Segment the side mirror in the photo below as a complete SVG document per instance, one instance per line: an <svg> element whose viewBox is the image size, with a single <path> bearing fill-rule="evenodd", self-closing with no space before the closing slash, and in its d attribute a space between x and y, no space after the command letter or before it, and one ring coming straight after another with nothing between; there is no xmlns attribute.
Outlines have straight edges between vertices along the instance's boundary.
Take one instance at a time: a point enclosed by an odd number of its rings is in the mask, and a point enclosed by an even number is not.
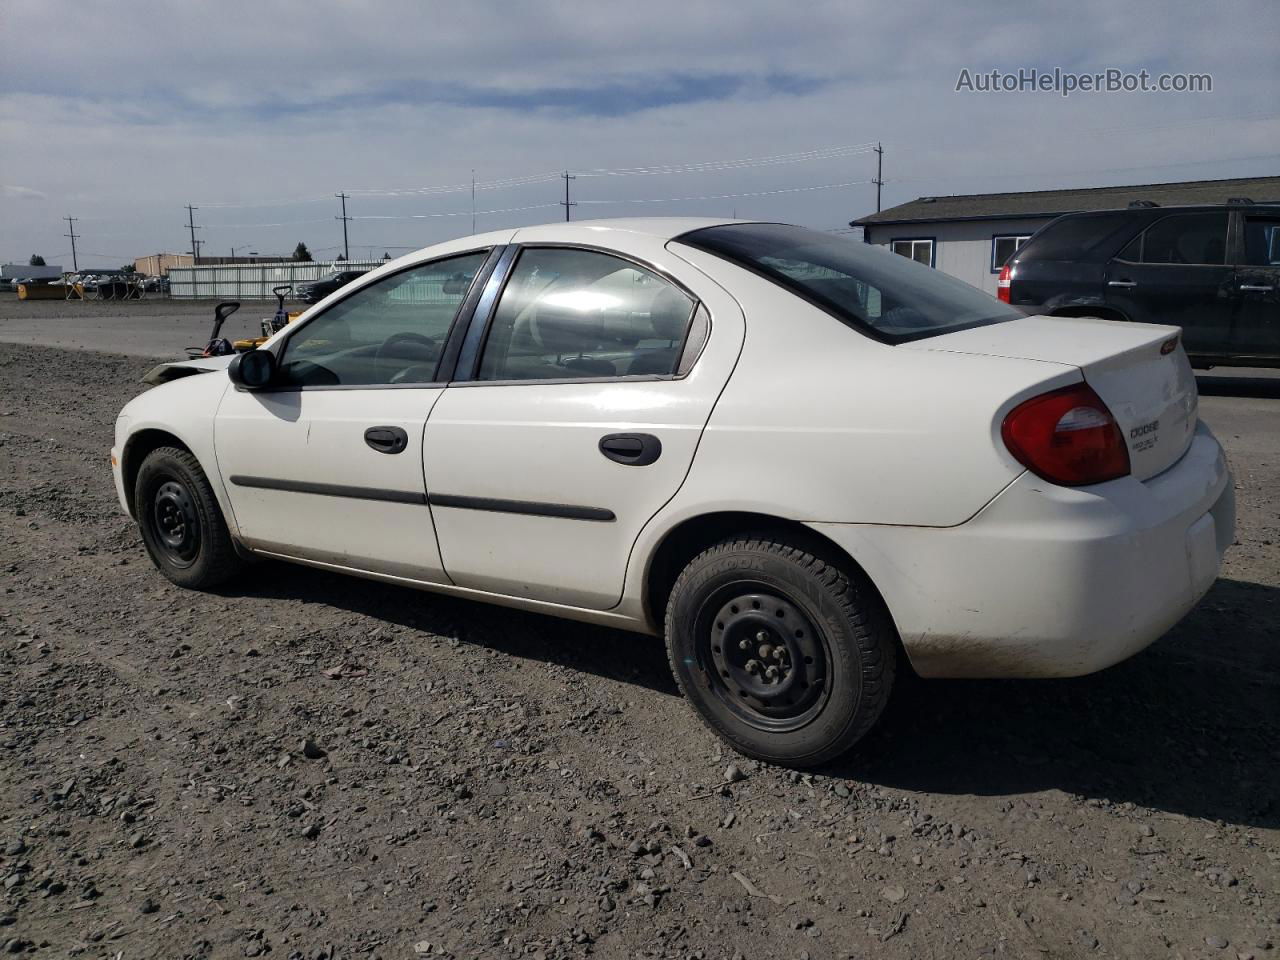
<svg viewBox="0 0 1280 960"><path fill-rule="evenodd" d="M235 356L228 367L228 375L233 383L251 390L269 386L275 379L277 371L277 361L272 351L255 349Z"/></svg>

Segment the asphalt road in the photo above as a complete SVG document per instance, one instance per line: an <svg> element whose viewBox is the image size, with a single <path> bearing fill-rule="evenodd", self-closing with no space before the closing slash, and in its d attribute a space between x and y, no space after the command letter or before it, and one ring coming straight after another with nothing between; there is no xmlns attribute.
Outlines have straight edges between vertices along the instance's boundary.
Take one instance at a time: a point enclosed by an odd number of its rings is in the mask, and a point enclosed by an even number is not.
<svg viewBox="0 0 1280 960"><path fill-rule="evenodd" d="M186 347L208 342L213 322L215 301L187 301L158 298L127 302L95 301L19 301L15 294L0 293L0 343L36 345L167 359L183 358ZM275 301L243 301L241 308L224 323L221 335L233 340L261 335L260 321L275 314ZM305 308L305 304L287 304L291 312Z"/></svg>

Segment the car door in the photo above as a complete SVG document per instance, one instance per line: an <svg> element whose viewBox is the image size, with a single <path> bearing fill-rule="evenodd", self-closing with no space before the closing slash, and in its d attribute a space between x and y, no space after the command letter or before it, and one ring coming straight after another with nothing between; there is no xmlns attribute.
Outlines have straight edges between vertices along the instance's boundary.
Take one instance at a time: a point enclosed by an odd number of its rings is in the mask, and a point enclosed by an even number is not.
<svg viewBox="0 0 1280 960"><path fill-rule="evenodd" d="M495 276L489 309L478 309L460 358L458 376L433 409L426 428L426 480L445 570L456 585L483 591L593 609L608 609L619 602L630 551L642 527L677 491L689 469L704 426L735 362L742 342L743 318L735 301L700 272L667 253L655 239L647 264L607 251L563 246L523 246L502 281Z"/></svg>
<svg viewBox="0 0 1280 960"><path fill-rule="evenodd" d="M279 383L264 390L228 390L215 417L215 451L241 538L260 551L426 581L444 580L423 480L422 437L428 414L445 387L435 377L453 325L475 279L492 257L483 249L405 269L362 286L295 329L277 346Z"/></svg>
<svg viewBox="0 0 1280 960"><path fill-rule="evenodd" d="M1280 210L1257 209L1243 214L1243 241L1236 269L1237 289L1241 299L1233 342L1234 354L1280 360Z"/></svg>
<svg viewBox="0 0 1280 960"><path fill-rule="evenodd" d="M1228 214L1226 210L1172 213L1149 226L1108 264L1105 280L1105 301L1133 320L1181 325L1186 352L1201 355L1226 352L1238 299L1233 265L1227 262Z"/></svg>

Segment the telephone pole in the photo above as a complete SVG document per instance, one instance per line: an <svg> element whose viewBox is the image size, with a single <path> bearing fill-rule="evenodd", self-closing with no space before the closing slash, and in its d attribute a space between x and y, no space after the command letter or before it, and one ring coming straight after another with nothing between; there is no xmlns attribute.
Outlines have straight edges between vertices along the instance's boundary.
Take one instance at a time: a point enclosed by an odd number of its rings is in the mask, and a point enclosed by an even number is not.
<svg viewBox="0 0 1280 960"><path fill-rule="evenodd" d="M340 199L342 212L341 216L336 218L341 220L343 225L344 253L344 260L349 260L348 233L347 223L352 218L347 216L346 211L345 202L348 197L344 191L334 196Z"/></svg>
<svg viewBox="0 0 1280 960"><path fill-rule="evenodd" d="M561 203L565 209L565 221L568 222L571 218L570 214L572 206L577 204L570 201L570 181L576 179L576 176L571 176L566 169L562 177L565 182L565 199Z"/></svg>
<svg viewBox="0 0 1280 960"><path fill-rule="evenodd" d="M876 211L881 212L881 190L883 185L882 168L884 149L878 141L875 150L877 154L877 175L874 181L877 188L876 193Z"/></svg>
<svg viewBox="0 0 1280 960"><path fill-rule="evenodd" d="M189 217L188 225L191 239L191 247L193 259L193 266L198 265L199 255L199 246L195 237L195 229L203 229L194 224L194 210L199 209L189 204L185 206L188 211Z"/></svg>
<svg viewBox="0 0 1280 960"><path fill-rule="evenodd" d="M73 261L73 272L78 272L78 266L75 241L80 235L75 233L74 223L79 219L68 216L63 218L69 223L69 233L65 235L71 239L71 250Z"/></svg>

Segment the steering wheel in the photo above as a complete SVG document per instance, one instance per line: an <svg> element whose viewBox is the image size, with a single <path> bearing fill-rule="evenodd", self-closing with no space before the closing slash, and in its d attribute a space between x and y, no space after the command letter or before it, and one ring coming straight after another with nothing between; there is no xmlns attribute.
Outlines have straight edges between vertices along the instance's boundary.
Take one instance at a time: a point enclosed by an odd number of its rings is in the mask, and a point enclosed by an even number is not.
<svg viewBox="0 0 1280 960"><path fill-rule="evenodd" d="M429 364L433 368L440 355L440 350L436 341L430 337L412 332L400 332L390 335L377 349L374 359L374 364L380 380L387 383L400 382L406 373ZM400 344L412 345L411 349L400 354L393 349Z"/></svg>

